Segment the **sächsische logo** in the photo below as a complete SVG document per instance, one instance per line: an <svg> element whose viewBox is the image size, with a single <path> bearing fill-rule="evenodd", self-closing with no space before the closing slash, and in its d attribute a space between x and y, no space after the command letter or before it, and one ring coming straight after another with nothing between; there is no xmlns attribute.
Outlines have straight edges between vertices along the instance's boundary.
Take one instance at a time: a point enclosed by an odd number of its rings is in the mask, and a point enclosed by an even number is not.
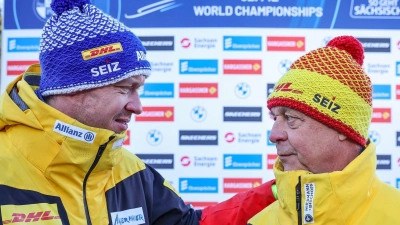
<svg viewBox="0 0 400 225"><path fill-rule="evenodd" d="M147 134L146 139L149 144L154 146L158 145L162 142L163 138L163 137L162 133L158 130L150 130Z"/></svg>
<svg viewBox="0 0 400 225"><path fill-rule="evenodd" d="M192 108L191 113L192 114L190 114L193 121L198 122L202 122L206 119L207 115L207 112L205 108L201 106L196 106Z"/></svg>
<svg viewBox="0 0 400 225"><path fill-rule="evenodd" d="M393 1L371 0L352 0L351 4L350 15L353 18L360 19L364 18L373 19L373 18L378 19L396 19L400 18L400 8L397 0Z"/></svg>
<svg viewBox="0 0 400 225"><path fill-rule="evenodd" d="M242 98L243 99L249 97L250 93L251 93L251 89L249 85L246 83L240 83L235 86L235 94L238 98Z"/></svg>

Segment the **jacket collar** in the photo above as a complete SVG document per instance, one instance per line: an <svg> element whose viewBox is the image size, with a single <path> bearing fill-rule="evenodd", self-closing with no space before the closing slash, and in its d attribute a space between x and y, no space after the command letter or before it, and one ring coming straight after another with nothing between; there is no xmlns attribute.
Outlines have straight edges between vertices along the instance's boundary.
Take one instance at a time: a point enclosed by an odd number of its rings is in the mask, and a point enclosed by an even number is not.
<svg viewBox="0 0 400 225"><path fill-rule="evenodd" d="M314 185L315 190L312 194L313 214L314 221L320 224L329 223L329 221L342 221L337 224L352 224L357 218L353 215L358 215L363 210L362 206L372 199L378 188L379 182L375 173L376 169L376 159L375 144L371 142L364 151L345 168L341 171L337 171L329 173L313 174L307 171L283 171L283 167L278 158L274 166L274 171L276 178L280 208L280 212L290 217L292 221L297 221L296 200L296 186L300 181L302 199L301 203L303 224L305 216L305 206L307 197L310 197L310 192L306 190L310 184Z"/></svg>

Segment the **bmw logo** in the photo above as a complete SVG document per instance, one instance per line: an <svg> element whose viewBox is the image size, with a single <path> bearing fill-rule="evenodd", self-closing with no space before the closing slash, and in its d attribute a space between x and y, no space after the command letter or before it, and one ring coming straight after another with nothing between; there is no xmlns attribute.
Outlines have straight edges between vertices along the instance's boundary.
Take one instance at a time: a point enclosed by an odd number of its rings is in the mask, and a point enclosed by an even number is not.
<svg viewBox="0 0 400 225"><path fill-rule="evenodd" d="M207 113L207 112L204 107L200 106L195 106L191 111L191 117L193 121L198 122L202 122L206 119Z"/></svg>
<svg viewBox="0 0 400 225"><path fill-rule="evenodd" d="M324 37L321 43L321 47L325 47L332 38L333 37L331 37L327 36L329 37Z"/></svg>
<svg viewBox="0 0 400 225"><path fill-rule="evenodd" d="M251 91L251 89L249 85L245 83L240 83L235 86L235 95L239 98L246 98L250 95Z"/></svg>
<svg viewBox="0 0 400 225"><path fill-rule="evenodd" d="M158 145L162 142L163 138L163 136L161 132L157 130L150 130L147 134L146 139L149 144L154 146Z"/></svg>
<svg viewBox="0 0 400 225"><path fill-rule="evenodd" d="M290 67L292 64L293 63L289 60L285 60L287 59L280 61L279 66L278 68L280 73L283 74L287 73L290 68Z"/></svg>
<svg viewBox="0 0 400 225"><path fill-rule="evenodd" d="M373 143L374 142L377 146L379 144L381 139L380 135L377 131L371 130L369 132L369 137Z"/></svg>
<svg viewBox="0 0 400 225"><path fill-rule="evenodd" d="M34 10L39 18L44 21L47 21L53 14L53 12L50 5L51 1L47 0L38 0L34 1L34 6L33 4Z"/></svg>

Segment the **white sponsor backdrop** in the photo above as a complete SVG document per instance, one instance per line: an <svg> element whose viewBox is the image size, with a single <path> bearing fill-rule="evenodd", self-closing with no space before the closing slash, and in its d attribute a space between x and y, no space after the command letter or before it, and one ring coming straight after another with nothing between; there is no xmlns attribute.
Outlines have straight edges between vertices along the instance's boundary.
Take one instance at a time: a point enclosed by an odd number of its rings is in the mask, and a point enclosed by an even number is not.
<svg viewBox="0 0 400 225"><path fill-rule="evenodd" d="M287 66L305 53L324 45L329 38L340 35L351 35L362 38L391 38L391 52L365 53L364 68L374 84L390 85L389 92L375 95L387 97L390 93L390 99L373 99L374 108L382 108L381 113L375 113L376 117L385 116L380 120L392 122L375 122L370 125L371 136L377 144L377 154L390 156L390 161L381 160L382 168L377 171L380 178L394 186L398 185L400 170L400 152L398 132L400 131L400 102L399 98L400 66L395 66L400 60L400 30L351 30L309 29L233 28L156 28L131 29L138 36L174 36L174 51L148 51L147 57L155 69L147 83L174 83L174 96L167 98L142 98L143 107L157 106L162 107L174 107L171 117L163 117L171 121L145 122L133 121L129 124L130 136L125 147L133 153L146 154L173 154L174 158L173 169L157 169L179 191L184 200L190 202L212 202L221 201L231 197L234 193L224 193L224 178L238 178L238 181L226 186L228 191L248 187L248 183L257 186L257 181L241 181L240 178L262 178L263 182L274 178L272 170L267 168L267 157L276 153L275 146L268 143L267 134L273 123L269 116L266 106L267 92L267 84L273 84L281 77ZM1 82L1 92L5 90L6 85L17 76L8 74L12 67L8 68L6 64L10 61L38 60L38 52L9 52L7 40L20 37L40 37L41 29L32 30L3 30ZM262 122L223 122L223 107L262 107ZM218 86L212 85L218 92L218 98L179 98L179 83L218 83ZM218 131L218 145L179 145L179 130L196 131L203 130ZM257 51L224 51L223 36L255 36L261 38L261 49ZM180 74L180 60L218 60L218 74L204 74L184 75ZM305 37L305 51L267 51L266 43L267 37ZM262 69L262 74L246 74L234 75L224 74L223 60L261 60L261 69L253 65L254 71ZM214 179L198 181L185 178L217 178L217 184ZM179 187L181 182L191 187ZM236 89L237 84L245 89L240 90ZM157 130L152 136L148 133L153 130ZM200 111L193 114L194 107ZM239 153L239 157L228 157ZM246 94L237 95L247 90ZM234 165L239 165L236 170Z"/></svg>

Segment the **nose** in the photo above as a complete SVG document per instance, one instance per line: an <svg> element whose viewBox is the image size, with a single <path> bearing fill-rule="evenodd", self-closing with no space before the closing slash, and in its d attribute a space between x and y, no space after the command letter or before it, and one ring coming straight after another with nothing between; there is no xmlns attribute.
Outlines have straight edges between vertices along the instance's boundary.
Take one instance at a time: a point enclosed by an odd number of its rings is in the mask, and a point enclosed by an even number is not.
<svg viewBox="0 0 400 225"><path fill-rule="evenodd" d="M127 104L125 105L125 109L128 111L133 113L137 115L142 113L142 106L141 101L139 97L138 93L133 93L130 98Z"/></svg>
<svg viewBox="0 0 400 225"><path fill-rule="evenodd" d="M276 143L280 141L284 141L288 139L287 133L284 128L285 128L285 124L281 116L278 116L275 121L271 130L269 139L270 139L271 142Z"/></svg>

